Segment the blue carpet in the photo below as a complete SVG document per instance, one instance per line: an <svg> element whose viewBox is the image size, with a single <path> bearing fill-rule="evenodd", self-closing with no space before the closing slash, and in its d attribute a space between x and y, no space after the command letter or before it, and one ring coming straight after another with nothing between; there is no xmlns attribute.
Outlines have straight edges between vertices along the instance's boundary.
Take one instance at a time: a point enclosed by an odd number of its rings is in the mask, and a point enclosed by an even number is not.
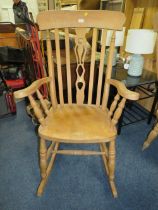
<svg viewBox="0 0 158 210"><path fill-rule="evenodd" d="M158 141L155 141L148 150L142 152L141 148L145 138L151 127L144 122L131 125L123 128L121 134L117 139L116 183L119 196L116 200L112 197L111 192L103 166L101 158L89 156L85 157L65 156L57 156L56 161L44 193L42 197L36 197L36 190L40 180L38 161L38 139L34 131L34 127L30 118L26 115L24 102L20 102L17 106L18 111L17 116L8 117L0 120L0 210L106 210L158 210ZM90 146L92 150L97 146ZM64 148L69 146L63 145Z"/></svg>

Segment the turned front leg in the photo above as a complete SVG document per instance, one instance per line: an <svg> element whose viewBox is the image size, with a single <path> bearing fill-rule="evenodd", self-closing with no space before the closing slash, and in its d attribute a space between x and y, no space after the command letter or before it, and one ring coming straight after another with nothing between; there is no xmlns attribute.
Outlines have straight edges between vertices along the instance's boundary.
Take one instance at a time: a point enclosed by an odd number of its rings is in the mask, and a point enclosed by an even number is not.
<svg viewBox="0 0 158 210"><path fill-rule="evenodd" d="M47 163L47 152L46 141L45 140L41 138L40 141L40 164L41 176L43 179L46 175Z"/></svg>
<svg viewBox="0 0 158 210"><path fill-rule="evenodd" d="M110 142L109 149L109 177L112 182L114 179L115 165L115 141L111 141L113 142Z"/></svg>
<svg viewBox="0 0 158 210"><path fill-rule="evenodd" d="M109 179L112 192L114 197L117 197L117 193L114 181L115 175L115 156L116 156L115 152L116 154L115 149L115 140L114 140L110 142L109 145L109 165L108 163L109 167Z"/></svg>

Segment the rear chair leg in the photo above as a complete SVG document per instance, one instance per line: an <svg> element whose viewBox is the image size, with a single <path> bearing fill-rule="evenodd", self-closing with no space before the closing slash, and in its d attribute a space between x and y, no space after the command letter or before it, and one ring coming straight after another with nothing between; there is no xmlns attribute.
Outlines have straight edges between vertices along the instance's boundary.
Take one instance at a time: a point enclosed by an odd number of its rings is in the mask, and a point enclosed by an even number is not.
<svg viewBox="0 0 158 210"><path fill-rule="evenodd" d="M108 161L108 151L106 146L105 143L101 143L100 146L100 148L101 152L105 152L106 153L102 155L102 157L105 168L107 175L109 175Z"/></svg>
<svg viewBox="0 0 158 210"><path fill-rule="evenodd" d="M152 129L148 136L145 142L144 142L142 150L144 150L149 147L151 143L155 140L158 135L158 123L154 126L153 131Z"/></svg>

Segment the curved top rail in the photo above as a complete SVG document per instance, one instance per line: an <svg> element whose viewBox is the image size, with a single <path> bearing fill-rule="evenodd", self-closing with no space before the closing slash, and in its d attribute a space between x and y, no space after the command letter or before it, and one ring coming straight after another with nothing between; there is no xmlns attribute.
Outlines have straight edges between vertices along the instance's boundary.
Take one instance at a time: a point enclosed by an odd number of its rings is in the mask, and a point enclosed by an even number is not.
<svg viewBox="0 0 158 210"><path fill-rule="evenodd" d="M125 21L125 15L121 12L116 11L98 10L91 10L65 11L61 11L50 10L39 13L37 17L37 22L39 26L40 30L47 30L55 28L67 28L65 27L72 28L80 27L82 28L87 27L89 28L93 27L100 28L105 28L113 30L122 30L123 25Z"/></svg>

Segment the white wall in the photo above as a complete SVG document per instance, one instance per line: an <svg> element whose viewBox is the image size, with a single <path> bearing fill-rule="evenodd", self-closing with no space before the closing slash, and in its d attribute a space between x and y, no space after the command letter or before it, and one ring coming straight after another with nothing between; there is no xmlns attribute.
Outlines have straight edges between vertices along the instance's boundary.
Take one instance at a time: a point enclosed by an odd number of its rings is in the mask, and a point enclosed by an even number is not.
<svg viewBox="0 0 158 210"><path fill-rule="evenodd" d="M0 0L0 21L4 21L6 22L12 20L14 16L13 17L12 6L12 2L14 1L10 0L4 0L6 1Z"/></svg>
<svg viewBox="0 0 158 210"><path fill-rule="evenodd" d="M29 12L32 12L34 19L35 23L36 21L36 17L38 13L38 5L37 0L22 0L25 1L28 7Z"/></svg>
<svg viewBox="0 0 158 210"><path fill-rule="evenodd" d="M14 24L14 16L12 7L13 5L13 1L11 0L0 0L0 21L3 22L13 22ZM38 7L37 0L23 0L23 2L26 2L29 12L32 12L35 22L36 20L36 16L38 13Z"/></svg>

